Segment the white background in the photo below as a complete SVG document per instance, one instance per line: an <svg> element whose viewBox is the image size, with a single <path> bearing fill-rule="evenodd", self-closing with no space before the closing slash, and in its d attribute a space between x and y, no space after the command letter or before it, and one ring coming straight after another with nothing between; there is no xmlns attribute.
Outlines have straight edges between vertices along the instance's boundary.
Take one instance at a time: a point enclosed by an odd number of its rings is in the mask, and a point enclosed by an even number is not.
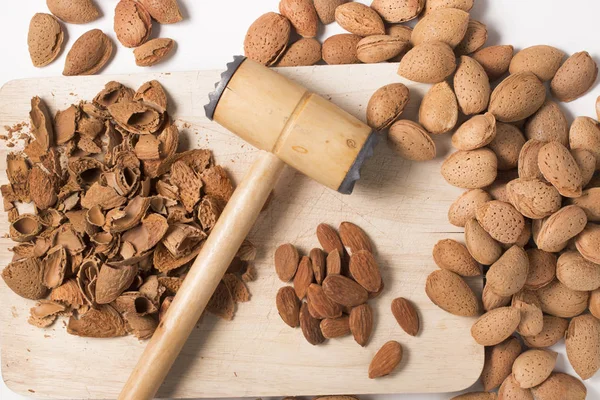
<svg viewBox="0 0 600 400"><path fill-rule="evenodd" d="M204 69L222 69L232 56L243 52L243 39L248 26L262 13L277 10L278 0L179 0L185 20L175 25L154 25L152 37L169 37L176 40L177 46L172 57L155 67L143 69L135 65L131 49L116 45L114 59L100 72L104 75L153 71L180 71ZM477 0L472 13L473 17L487 24L489 32L488 45L499 44L512 44L518 49L538 44L547 44L555 46L568 53L584 50L588 50L597 61L600 56L600 28L598 20L600 13L600 3L596 0ZM17 1L2 1L0 7L1 22L0 27L0 85L13 79L61 75L66 51L52 64L40 70L32 66L28 55L26 41L29 21L34 12L48 12L44 0L21 0ZM66 26L65 49L69 49L76 38L89 29L99 28L114 38L112 31L112 16L117 0L96 0L103 12L102 19L83 26L71 25ZM581 115L595 116L594 105L596 97L600 94L598 87L594 87L591 93L565 107L569 119ZM451 395L390 395L369 397L375 399L424 400L450 399ZM600 399L600 376L587 382L589 399ZM572 373L562 347L556 349L560 354L557 369ZM10 392L2 382L0 386L0 400L26 399ZM341 30L334 23L322 32L324 37Z"/></svg>

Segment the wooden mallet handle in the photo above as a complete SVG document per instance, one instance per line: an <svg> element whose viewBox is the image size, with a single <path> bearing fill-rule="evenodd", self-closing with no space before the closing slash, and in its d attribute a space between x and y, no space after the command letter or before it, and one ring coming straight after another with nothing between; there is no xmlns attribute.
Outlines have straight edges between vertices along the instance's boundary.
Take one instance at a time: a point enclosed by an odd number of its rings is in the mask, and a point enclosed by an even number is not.
<svg viewBox="0 0 600 400"><path fill-rule="evenodd" d="M119 396L119 400L141 400L152 399L163 382L214 292L236 254L242 243L249 233L283 169L285 164L274 155L267 152L261 152L259 158L250 169L234 193L209 236L167 312L164 319L159 325Z"/></svg>

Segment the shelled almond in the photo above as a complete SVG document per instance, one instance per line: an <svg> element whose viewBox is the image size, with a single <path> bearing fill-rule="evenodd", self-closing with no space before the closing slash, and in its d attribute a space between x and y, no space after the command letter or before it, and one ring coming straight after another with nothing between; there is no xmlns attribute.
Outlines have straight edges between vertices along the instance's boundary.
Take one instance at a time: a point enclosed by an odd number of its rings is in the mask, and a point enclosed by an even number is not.
<svg viewBox="0 0 600 400"><path fill-rule="evenodd" d="M12 262L1 272L5 282L17 295L39 301L31 310L30 324L47 328L60 316L68 316L67 333L89 337L116 337L130 333L141 339L149 338L181 285L191 264L206 239L233 191L233 185L224 169L214 163L210 150L199 149L178 153L179 132L168 113L167 95L158 81L151 81L142 85L137 92L117 82L109 82L91 102L83 101L58 112L53 120L44 101L38 97L31 99L31 132L26 149L7 154L8 184L2 186L6 211L17 210L16 203L29 202L35 204L35 214L14 212L8 234L16 243ZM206 307L209 312L228 320L234 318L235 304L249 301L250 294L245 282L252 280L255 275L248 263L254 259L256 252L250 242L246 241ZM282 293L279 303L299 306ZM291 326L299 323L293 313L287 321Z"/></svg>

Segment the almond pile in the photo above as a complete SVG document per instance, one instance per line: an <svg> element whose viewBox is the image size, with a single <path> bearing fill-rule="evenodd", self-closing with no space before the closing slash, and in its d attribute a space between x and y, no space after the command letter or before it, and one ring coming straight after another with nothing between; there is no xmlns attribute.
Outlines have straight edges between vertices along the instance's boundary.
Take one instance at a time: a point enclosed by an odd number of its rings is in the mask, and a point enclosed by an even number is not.
<svg viewBox="0 0 600 400"><path fill-rule="evenodd" d="M283 321L292 328L300 327L306 340L313 345L319 345L328 339L339 338L351 334L358 344L364 347L368 344L374 327L373 312L367 301L377 297L383 292L384 285L378 265L373 253L373 246L364 231L355 224L348 222L341 222L338 232L327 224L320 224L317 228L317 237L322 248L313 248L307 256L301 256L295 246L289 243L279 246L274 253L275 270L280 280L286 283L293 282L293 286L285 286L279 289L276 298L276 306ZM402 346L395 341L389 341L377 352L369 368L369 377L373 379L390 374L402 360ZM391 310L403 330L411 336L416 336L419 331L419 317L413 305L407 299L399 298L392 301Z"/></svg>
<svg viewBox="0 0 600 400"><path fill-rule="evenodd" d="M38 96L31 99L31 137L24 150L10 153L7 157L7 175L9 183L0 187L10 223L9 235L16 243L12 261L2 272L2 277L9 288L22 297L39 301L31 310L29 322L37 327L48 327L60 316L68 316L67 333L88 337L116 337L130 333L143 340L150 337L182 284L187 272L234 190L226 171L214 163L210 150L199 149L178 153L179 133L167 111L167 95L158 81L147 82L135 91L113 80L91 101L78 103L57 112L53 118L44 102ZM252 243L246 241L207 306L208 311L227 320L233 319L235 303L249 301L250 295L245 283L254 279L257 272L247 263L254 259L256 252Z"/></svg>
<svg viewBox="0 0 600 400"><path fill-rule="evenodd" d="M152 30L152 19L161 24L169 24L181 21L182 17L176 0L120 0L115 9L114 28L117 38L125 47L135 48L133 52L137 66L151 66L163 60L174 47L174 40L167 38L159 38L148 40ZM61 52L64 38L63 27L60 22L76 24L84 24L92 22L99 18L101 13L93 0L47 0L47 6L51 14L43 13L35 13L30 22L28 36L28 47L32 63L36 67L43 67L54 61ZM99 29L93 29L85 33L74 42L66 57L63 74L67 76L96 74L109 60L113 52L113 41Z"/></svg>

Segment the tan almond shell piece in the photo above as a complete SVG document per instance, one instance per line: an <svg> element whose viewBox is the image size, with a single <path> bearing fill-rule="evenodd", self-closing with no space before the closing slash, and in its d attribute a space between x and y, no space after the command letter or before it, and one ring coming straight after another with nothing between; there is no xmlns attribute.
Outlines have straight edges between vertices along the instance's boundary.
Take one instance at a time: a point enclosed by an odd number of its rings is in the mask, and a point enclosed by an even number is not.
<svg viewBox="0 0 600 400"><path fill-rule="evenodd" d="M63 75L67 76L80 75L92 75L99 71L109 60L113 51L113 43L100 29L94 29L85 33L76 40L68 53L66 57Z"/></svg>
<svg viewBox="0 0 600 400"><path fill-rule="evenodd" d="M41 149L47 151L54 143L54 129L48 108L45 102L39 97L35 96L31 100L30 123L31 131Z"/></svg>
<svg viewBox="0 0 600 400"><path fill-rule="evenodd" d="M69 320L67 327L67 332L72 335L95 338L107 338L123 336L126 334L125 324L119 313L110 305L102 305L97 308L92 308L78 319L72 316Z"/></svg>
<svg viewBox="0 0 600 400"><path fill-rule="evenodd" d="M35 300L44 298L49 291L43 283L43 266L37 258L25 258L20 260L12 262L2 270L2 277L7 286L15 293L22 297Z"/></svg>
<svg viewBox="0 0 600 400"><path fill-rule="evenodd" d="M125 324L126 331L134 336L140 340L145 340L151 338L158 325L158 321L156 317L152 315L141 316L135 313L124 313L123 317Z"/></svg>
<svg viewBox="0 0 600 400"><path fill-rule="evenodd" d="M154 38L137 47L133 51L135 61L137 66L147 67L155 65L163 61L171 52L174 48L175 44L175 40L168 38Z"/></svg>
<svg viewBox="0 0 600 400"><path fill-rule="evenodd" d="M182 21L183 19L177 0L138 0L146 9L150 13L151 17L161 24L173 24Z"/></svg>
<svg viewBox="0 0 600 400"><path fill-rule="evenodd" d="M66 143L70 140L75 136L77 127L78 121L80 117L80 112L78 106L72 105L65 110L57 112L55 116L55 124L56 144L61 145Z"/></svg>
<svg viewBox="0 0 600 400"><path fill-rule="evenodd" d="M62 50L62 46L64 38L64 34L61 26L55 17L49 14L39 13L35 13L30 22L28 34L28 48L31 60L35 67L42 67L47 65L54 61Z"/></svg>
<svg viewBox="0 0 600 400"><path fill-rule="evenodd" d="M99 304L107 304L117 299L125 290L129 288L138 272L137 265L118 267L113 267L105 263L100 269L96 284L96 302Z"/></svg>
<svg viewBox="0 0 600 400"><path fill-rule="evenodd" d="M367 121L372 128L379 131L389 128L400 116L403 112L410 99L410 91L403 83L395 83L384 86L377 90L371 97L367 106Z"/></svg>
<svg viewBox="0 0 600 400"><path fill-rule="evenodd" d="M152 106L160 112L163 113L167 110L167 97L163 87L157 80L153 80L143 84L137 91L134 95L133 100L140 101L144 103Z"/></svg>
<svg viewBox="0 0 600 400"><path fill-rule="evenodd" d="M141 102L134 101L126 102L125 101L110 105L108 109L111 115L120 127L132 133L143 135L144 134L153 134L157 132L163 123L163 118L161 113L148 104Z"/></svg>
<svg viewBox="0 0 600 400"><path fill-rule="evenodd" d="M239 278L234 274L228 273L223 276L223 282L225 283L229 290L235 303L241 303L250 301L251 296L249 291L245 283Z"/></svg>
<svg viewBox="0 0 600 400"><path fill-rule="evenodd" d="M488 33L487 26L481 22L470 18L467 30L463 39L460 43L456 46L455 51L457 55L464 55L471 54L478 50L485 45L488 38Z"/></svg>
<svg viewBox="0 0 600 400"><path fill-rule="evenodd" d="M228 320L232 320L234 313L235 303L227 285L222 281L221 281L213 294L206 307L207 311L223 319Z"/></svg>
<svg viewBox="0 0 600 400"><path fill-rule="evenodd" d="M291 30L291 25L288 19L277 13L269 12L258 18L248 29L244 42L244 52L247 57L261 64L268 66L275 65L284 52L289 41Z"/></svg>

